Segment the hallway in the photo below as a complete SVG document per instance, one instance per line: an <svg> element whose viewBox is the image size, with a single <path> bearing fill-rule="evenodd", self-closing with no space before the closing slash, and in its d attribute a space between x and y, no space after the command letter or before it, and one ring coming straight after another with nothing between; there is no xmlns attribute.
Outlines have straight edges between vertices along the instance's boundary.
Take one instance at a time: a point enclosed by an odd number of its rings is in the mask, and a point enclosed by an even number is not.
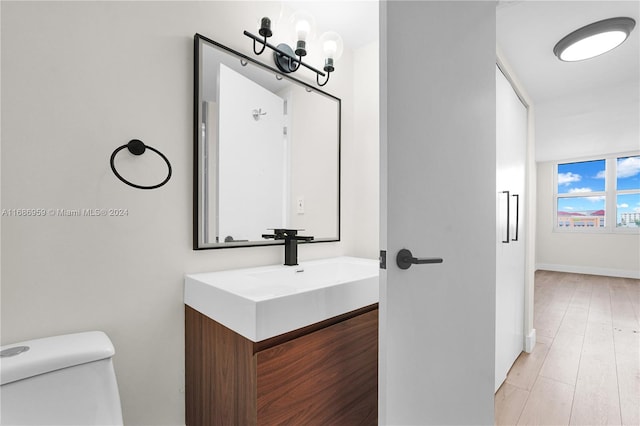
<svg viewBox="0 0 640 426"><path fill-rule="evenodd" d="M537 271L535 278L535 301L534 324L537 334L537 345L531 354L522 353L510 371L505 382L496 394L495 403L496 425L639 425L640 419L640 280L543 271Z"/></svg>

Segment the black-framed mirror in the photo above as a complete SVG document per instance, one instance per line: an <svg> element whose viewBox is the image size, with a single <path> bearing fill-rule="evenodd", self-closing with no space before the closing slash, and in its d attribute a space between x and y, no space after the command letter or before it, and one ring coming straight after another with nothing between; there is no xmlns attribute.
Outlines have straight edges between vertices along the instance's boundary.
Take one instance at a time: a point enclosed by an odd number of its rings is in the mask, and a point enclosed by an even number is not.
<svg viewBox="0 0 640 426"><path fill-rule="evenodd" d="M201 35L196 33L194 42L194 250L283 244L283 241L263 240L262 235L275 228L303 229L299 234L314 236L313 242L340 241L340 171L341 103L340 99Z"/></svg>

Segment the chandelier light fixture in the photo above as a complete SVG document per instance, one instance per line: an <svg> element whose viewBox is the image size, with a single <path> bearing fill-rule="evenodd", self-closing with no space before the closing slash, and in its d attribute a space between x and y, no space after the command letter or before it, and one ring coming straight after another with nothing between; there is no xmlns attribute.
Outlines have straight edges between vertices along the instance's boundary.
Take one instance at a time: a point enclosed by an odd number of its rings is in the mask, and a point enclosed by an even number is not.
<svg viewBox="0 0 640 426"><path fill-rule="evenodd" d="M305 11L298 11L292 15L290 20L297 40L295 50L285 43L281 43L275 46L266 41L273 35L271 28L271 20L267 17L263 17L260 22L260 27L257 36L245 30L243 34L253 40L253 50L256 55L261 55L267 47L273 51L274 61L278 69L284 73L292 73L296 71L302 66L316 73L316 81L319 86L325 86L329 80L331 73L335 71L335 62L343 53L343 41L338 33L330 31L321 35L320 40L325 62L323 71L317 69L302 61L307 54L307 43L313 33L315 25L313 17ZM320 77L326 77L322 83Z"/></svg>

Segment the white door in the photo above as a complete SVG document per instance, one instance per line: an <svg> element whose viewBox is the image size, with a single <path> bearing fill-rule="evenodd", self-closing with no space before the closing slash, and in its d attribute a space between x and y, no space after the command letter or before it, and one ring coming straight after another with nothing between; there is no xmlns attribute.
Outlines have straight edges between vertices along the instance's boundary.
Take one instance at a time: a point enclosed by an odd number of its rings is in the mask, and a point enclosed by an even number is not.
<svg viewBox="0 0 640 426"><path fill-rule="evenodd" d="M495 349L495 184L496 156L495 141L495 4L491 2L463 1L391 1L381 3L381 249L386 251L386 269L381 269L380 308L380 424L406 425L451 424L493 424ZM413 265L408 269L400 269L396 263L397 253L404 248L409 249L415 257L440 257L443 263Z"/></svg>
<svg viewBox="0 0 640 426"><path fill-rule="evenodd" d="M287 162L288 154L283 129L285 125L283 99L250 79L222 64L219 71L218 167L220 184L218 188L219 241L223 242L227 236L237 240L258 241L268 229L285 227L288 207L286 177L289 166ZM260 212L258 221L256 212Z"/></svg>
<svg viewBox="0 0 640 426"><path fill-rule="evenodd" d="M502 72L496 68L496 143L497 147L496 182L497 195L496 252L496 365L495 390L503 383L509 370L524 347L524 295L525 263L524 206L525 170L527 127L527 110Z"/></svg>

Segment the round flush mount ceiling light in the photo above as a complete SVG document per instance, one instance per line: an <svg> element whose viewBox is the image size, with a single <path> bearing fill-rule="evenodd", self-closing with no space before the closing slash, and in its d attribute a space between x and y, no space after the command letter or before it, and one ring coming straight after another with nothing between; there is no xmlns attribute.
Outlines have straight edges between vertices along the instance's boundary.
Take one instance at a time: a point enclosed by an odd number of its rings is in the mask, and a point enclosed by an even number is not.
<svg viewBox="0 0 640 426"><path fill-rule="evenodd" d="M580 28L561 39L555 46L553 50L554 54L562 61L579 61L595 57L614 49L625 41L635 26L635 20L627 17L617 17L599 21Z"/></svg>

